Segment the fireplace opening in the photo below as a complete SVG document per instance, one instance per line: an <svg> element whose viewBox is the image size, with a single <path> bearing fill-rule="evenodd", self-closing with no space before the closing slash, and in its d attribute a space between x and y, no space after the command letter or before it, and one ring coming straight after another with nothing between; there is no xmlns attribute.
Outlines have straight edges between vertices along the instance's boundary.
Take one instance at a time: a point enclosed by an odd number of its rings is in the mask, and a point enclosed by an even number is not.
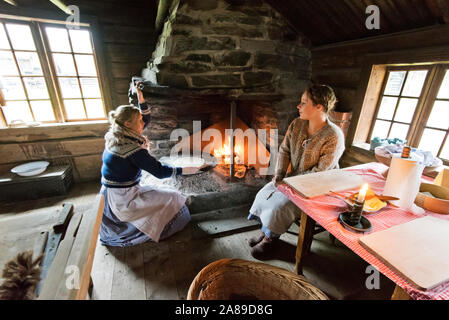
<svg viewBox="0 0 449 320"><path fill-rule="evenodd" d="M201 122L197 121L193 124L192 134L187 137L183 137L180 142L175 145L171 155L175 154L190 155L198 156L206 159L211 163L215 163L214 169L221 177L228 178L231 182L235 179L242 179L248 170L253 169L257 170L260 175L266 175L270 164L270 153L266 146L271 142L265 138L272 136L272 131L261 129L255 130L237 116L238 102L232 101L229 108L230 111L228 116L223 118L206 128L201 127Z"/></svg>

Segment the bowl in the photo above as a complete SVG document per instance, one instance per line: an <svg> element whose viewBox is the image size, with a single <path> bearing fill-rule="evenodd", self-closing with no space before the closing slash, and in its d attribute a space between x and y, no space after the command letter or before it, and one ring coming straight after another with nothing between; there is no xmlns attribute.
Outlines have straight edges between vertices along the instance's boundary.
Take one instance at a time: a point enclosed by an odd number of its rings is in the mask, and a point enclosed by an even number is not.
<svg viewBox="0 0 449 320"><path fill-rule="evenodd" d="M11 169L11 172L16 174L20 176L34 176L39 174L43 172L48 168L49 162L45 161L34 161L36 162L31 162L20 165L15 167Z"/></svg>
<svg viewBox="0 0 449 320"><path fill-rule="evenodd" d="M433 184L425 183L421 183L419 192L415 199L415 204L427 210L440 214L449 214L449 188ZM423 193L428 192L435 197L431 197Z"/></svg>

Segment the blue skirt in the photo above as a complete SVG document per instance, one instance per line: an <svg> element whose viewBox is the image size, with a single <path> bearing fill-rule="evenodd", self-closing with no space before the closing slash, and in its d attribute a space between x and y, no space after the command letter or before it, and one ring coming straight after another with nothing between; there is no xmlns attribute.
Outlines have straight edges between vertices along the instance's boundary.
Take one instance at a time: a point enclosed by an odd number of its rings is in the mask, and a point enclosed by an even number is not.
<svg viewBox="0 0 449 320"><path fill-rule="evenodd" d="M106 188L102 187L100 193L104 195L105 204L102 221L100 228L100 241L102 245L124 247L137 245L151 240L149 236L139 230L130 223L121 221L117 218L109 207ZM190 212L185 204L166 226L165 226L160 238L160 240L165 239L182 230L187 225L190 220Z"/></svg>

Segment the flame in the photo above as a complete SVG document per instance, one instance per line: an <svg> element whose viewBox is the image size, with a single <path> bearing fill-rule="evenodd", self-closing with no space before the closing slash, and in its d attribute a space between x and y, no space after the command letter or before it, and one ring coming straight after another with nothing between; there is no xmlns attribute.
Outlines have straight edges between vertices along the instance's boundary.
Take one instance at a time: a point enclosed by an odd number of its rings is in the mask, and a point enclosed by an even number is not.
<svg viewBox="0 0 449 320"><path fill-rule="evenodd" d="M230 138L229 136L228 141L228 142L224 144L221 148L217 149L214 149L214 156L219 159L223 159L224 164L230 164L230 157L231 153L230 142ZM243 163L243 152L244 150L242 146L238 145L234 145L234 163L240 164Z"/></svg>
<svg viewBox="0 0 449 320"><path fill-rule="evenodd" d="M369 186L366 182L362 187L359 193L357 201L359 202L363 202L365 199L366 194Z"/></svg>

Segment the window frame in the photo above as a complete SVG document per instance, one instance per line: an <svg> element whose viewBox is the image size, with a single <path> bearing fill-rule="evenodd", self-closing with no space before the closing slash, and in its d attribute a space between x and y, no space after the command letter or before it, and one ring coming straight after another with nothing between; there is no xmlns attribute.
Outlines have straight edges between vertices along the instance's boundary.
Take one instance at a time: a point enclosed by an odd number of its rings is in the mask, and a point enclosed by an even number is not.
<svg viewBox="0 0 449 320"><path fill-rule="evenodd" d="M416 97L401 96L410 71L427 69L428 70L418 102L412 119L407 134L407 144L413 147L418 147L425 129L433 107L436 100L449 101L449 99L437 99L437 96L443 82L447 70L449 70L449 63L445 62L435 62L437 63L410 64L398 66L399 65L386 65L385 74L382 83L380 93L376 98L377 100L375 110L371 119L370 127L365 142L369 144L373 130L377 120L384 120L378 119L378 115L384 94L385 89L388 81L390 72L395 71L408 71L396 103L395 111L391 120L385 120L391 123L388 134L391 132L393 123L403 123L394 120L401 97L402 98L412 98L416 99ZM440 157L441 152L448 138L449 132L449 124L447 129L427 127L441 131L445 131L445 136L440 146L438 153L438 157ZM449 165L449 160L441 158L445 165Z"/></svg>
<svg viewBox="0 0 449 320"><path fill-rule="evenodd" d="M30 27L31 32L41 66L43 75L38 77L43 77L47 86L49 98L40 100L50 100L55 117L55 121L38 121L44 124L50 123L53 124L61 124L69 122L83 122L88 123L93 121L106 120L108 111L107 107L109 99L109 84L105 83L107 79L100 70L106 70L101 64L101 59L99 56L102 52L100 47L94 37L93 26L96 23L78 23L76 28L84 29L89 31L92 48L92 54L88 54L93 56L97 74L96 76L86 76L86 78L97 78L101 97L91 99L101 99L105 116L100 118L68 119L64 105L59 83L47 36L44 27L49 26L63 27L68 31L65 21L52 20L29 17L0 15L0 20L4 25L7 23L24 24ZM19 75L26 94L26 99L32 115L32 110L30 106L30 101L14 54L15 65L19 70ZM9 127L2 109L0 107L0 122L4 129ZM87 113L84 100L89 98L80 97L87 117ZM77 70L77 78L81 91L80 77L85 77L79 75ZM72 48L70 54L74 57L75 53ZM10 35L7 33L8 40L11 45ZM17 51L11 46L11 52ZM25 51L27 50L16 50L18 51ZM71 45L72 46L71 40L69 40Z"/></svg>

